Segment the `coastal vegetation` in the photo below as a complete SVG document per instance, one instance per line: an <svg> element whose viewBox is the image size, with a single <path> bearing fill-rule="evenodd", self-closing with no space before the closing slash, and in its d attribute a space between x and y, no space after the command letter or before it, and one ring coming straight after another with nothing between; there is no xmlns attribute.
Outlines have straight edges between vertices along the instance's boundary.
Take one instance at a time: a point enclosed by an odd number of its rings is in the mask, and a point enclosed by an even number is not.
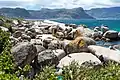
<svg viewBox="0 0 120 80"><path fill-rule="evenodd" d="M119 80L120 78L120 66L117 62L111 61L109 61L105 63L100 64L95 66L91 64L87 63L87 65L89 64L89 66L85 67L80 65L75 61L74 61L67 66L63 66L62 71L60 74L56 73L57 71L57 69L55 65L49 66L48 65L43 67L41 70L38 70L35 76L31 78L29 76L30 71L31 73L31 68L32 68L31 64L26 64L22 67L20 67L22 64L19 66L18 67L15 63L15 56L12 54L11 49L13 47L12 44L10 37L12 33L9 31L7 32L0 29L0 80L28 80L32 79L35 80ZM12 25L12 21L17 19L13 19L2 17L0 17L0 21L1 19L3 22L2 26L9 29L10 25ZM84 46L84 41L81 42L83 43L78 43L78 41L73 42L79 44L77 45ZM25 61L22 61L25 63L26 59ZM25 48L28 49L29 47ZM20 21L22 21L21 18ZM22 44L24 45L23 47L26 45ZM32 47L34 47L33 44ZM17 20L19 20L18 18ZM40 58L42 58L41 56ZM34 30L33 31L34 33ZM31 51L32 53L32 50ZM42 63L41 64L42 66Z"/></svg>

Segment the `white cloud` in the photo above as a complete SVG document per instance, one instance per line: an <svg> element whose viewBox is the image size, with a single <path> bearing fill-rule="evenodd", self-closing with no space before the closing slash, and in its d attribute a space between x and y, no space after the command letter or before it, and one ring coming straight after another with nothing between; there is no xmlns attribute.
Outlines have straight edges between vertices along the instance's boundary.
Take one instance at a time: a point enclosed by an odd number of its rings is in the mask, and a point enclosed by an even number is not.
<svg viewBox="0 0 120 80"><path fill-rule="evenodd" d="M51 9L56 8L68 8L83 7L85 9L95 8L98 7L96 8L106 7L110 7L119 6L120 4L120 0L0 0L0 7L23 7L29 9L33 9L48 8L53 8Z"/></svg>

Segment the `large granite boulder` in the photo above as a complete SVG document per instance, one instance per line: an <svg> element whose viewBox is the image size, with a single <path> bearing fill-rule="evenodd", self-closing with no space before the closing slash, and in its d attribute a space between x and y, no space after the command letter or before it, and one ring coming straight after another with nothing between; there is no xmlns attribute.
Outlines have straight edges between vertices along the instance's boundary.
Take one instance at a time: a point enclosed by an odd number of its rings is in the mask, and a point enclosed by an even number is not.
<svg viewBox="0 0 120 80"><path fill-rule="evenodd" d="M68 42L64 48L65 52L68 54L72 53L85 52L89 52L89 49L86 47L90 45L95 45L96 43L93 39L86 37L77 37L77 38L69 43Z"/></svg>
<svg viewBox="0 0 120 80"><path fill-rule="evenodd" d="M98 56L98 57L102 55L105 61L106 60L112 60L117 62L120 63L120 52L113 50L112 50L108 48L103 47L99 46L91 45L87 47L94 52L94 54Z"/></svg>
<svg viewBox="0 0 120 80"><path fill-rule="evenodd" d="M109 30L110 31L105 32L103 36L103 37L111 39L117 39L118 37L118 32L117 31Z"/></svg>
<svg viewBox="0 0 120 80"><path fill-rule="evenodd" d="M27 64L30 64L35 57L38 53L37 52L36 46L35 46L32 44L28 42L24 42L20 43L16 45L13 47L12 46L11 52L13 55L14 56L16 65L19 66L23 67Z"/></svg>
<svg viewBox="0 0 120 80"><path fill-rule="evenodd" d="M57 67L62 68L64 66L68 66L71 62L75 61L78 62L79 65L81 65L87 61L90 61L94 63L93 65L97 65L101 64L101 61L95 56L90 53L84 53L86 52L82 53L76 53L70 54L70 55L63 58L62 58L57 66Z"/></svg>

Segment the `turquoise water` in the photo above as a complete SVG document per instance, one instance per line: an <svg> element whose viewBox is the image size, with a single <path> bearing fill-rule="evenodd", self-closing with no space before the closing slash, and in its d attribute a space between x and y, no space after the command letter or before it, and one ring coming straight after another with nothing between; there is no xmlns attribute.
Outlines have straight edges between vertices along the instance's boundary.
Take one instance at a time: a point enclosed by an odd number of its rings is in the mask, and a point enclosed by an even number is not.
<svg viewBox="0 0 120 80"><path fill-rule="evenodd" d="M107 25L109 28L109 29L113 30L120 31L120 20L66 20L68 19L64 20L66 19L62 20L58 19L60 20L52 20L55 21L67 24L78 24L76 25L84 24L88 26L88 27L93 29L95 26L101 26L103 23L103 25ZM97 44L98 45L106 47L109 47L111 45L115 45L120 44L120 41L108 42L98 41Z"/></svg>
<svg viewBox="0 0 120 80"><path fill-rule="evenodd" d="M100 26L103 25L101 24L106 25L112 30L120 31L120 20L85 20L73 19L67 20L69 19L65 19L61 20L63 19L60 19L56 20L52 20L55 21L68 24L78 24L76 25L84 24L88 26L90 28L94 28L96 26Z"/></svg>

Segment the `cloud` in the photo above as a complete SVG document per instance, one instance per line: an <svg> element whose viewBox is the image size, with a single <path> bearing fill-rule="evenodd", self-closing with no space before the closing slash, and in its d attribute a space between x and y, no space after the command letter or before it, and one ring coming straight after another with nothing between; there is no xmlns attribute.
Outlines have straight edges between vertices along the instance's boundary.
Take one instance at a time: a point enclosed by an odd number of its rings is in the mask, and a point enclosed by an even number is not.
<svg viewBox="0 0 120 80"><path fill-rule="evenodd" d="M51 9L56 8L70 8L83 7L85 9L95 8L108 7L112 7L119 6L120 4L120 0L0 0L0 7L20 7L28 9L34 9L49 8L53 8Z"/></svg>

